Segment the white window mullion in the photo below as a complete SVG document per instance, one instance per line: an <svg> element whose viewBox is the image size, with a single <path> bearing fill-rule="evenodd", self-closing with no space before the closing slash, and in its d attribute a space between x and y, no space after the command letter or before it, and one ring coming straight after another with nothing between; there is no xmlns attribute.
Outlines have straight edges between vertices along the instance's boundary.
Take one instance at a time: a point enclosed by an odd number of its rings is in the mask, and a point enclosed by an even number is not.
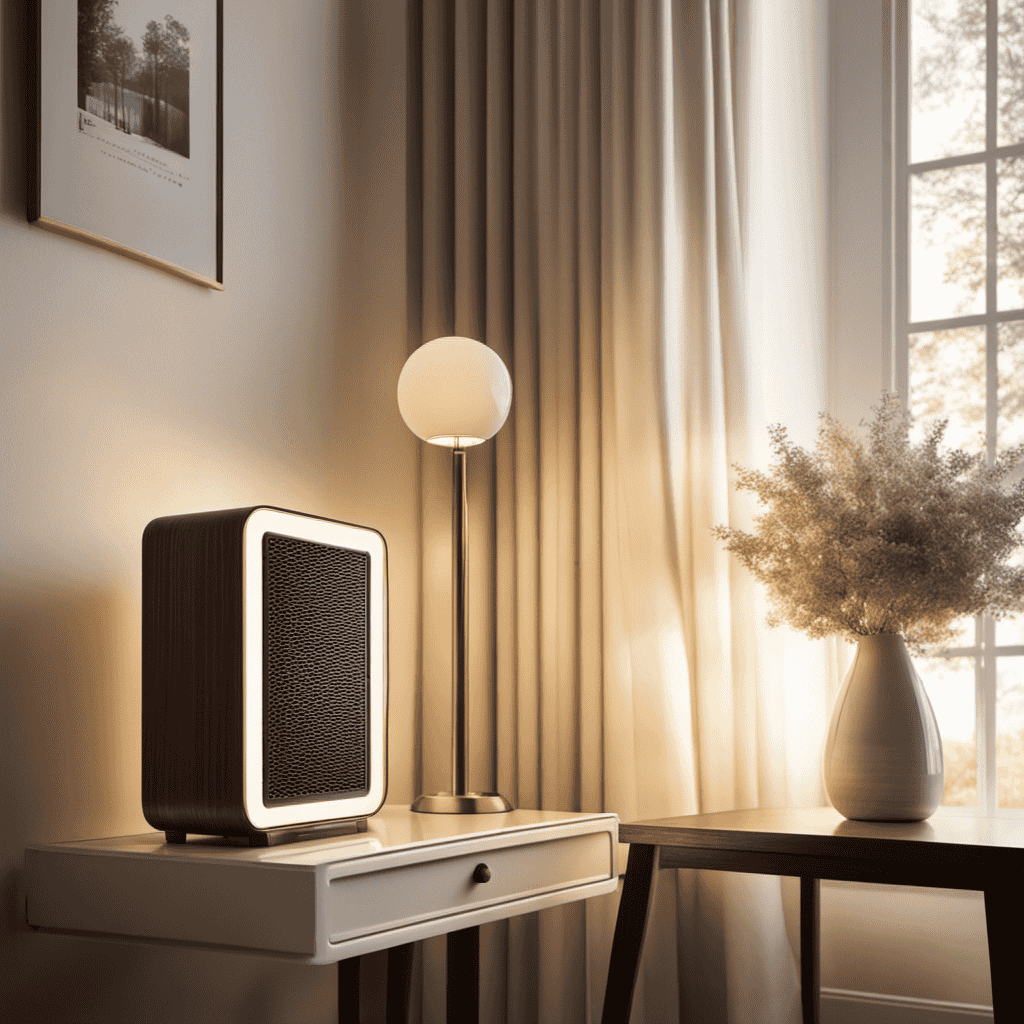
<svg viewBox="0 0 1024 1024"><path fill-rule="evenodd" d="M1000 323L1005 323L1024 320L1024 309L997 311L992 315L985 313L956 316L943 319L928 321L911 322L908 326L908 333L927 332L973 326L983 326L991 322Z"/></svg>
<svg viewBox="0 0 1024 1024"><path fill-rule="evenodd" d="M978 752L979 756L979 803L989 815L994 813L997 807L996 738L996 660L994 654L994 641L995 621L988 614L982 616L983 638L980 666L981 691L979 703L983 723L979 736ZM982 791L986 795L981 799Z"/></svg>
<svg viewBox="0 0 1024 1024"><path fill-rule="evenodd" d="M896 62L893 85L895 93L894 115L894 151L893 166L894 200L892 206L894 225L895 265L893 307L894 335L897 357L893 360L892 387L909 408L909 368L908 364L910 311L909 306L911 262L909 200L910 185L909 170L910 109L909 104L910 50L910 0L894 0L894 43Z"/></svg>
<svg viewBox="0 0 1024 1024"><path fill-rule="evenodd" d="M998 42L998 0L988 0L986 30L986 384L987 391L986 410L986 429L987 453L990 464L994 462L996 451L996 437L998 381L996 359L998 337L995 316L997 305L998 270L997 255L997 162L996 155L998 112L997 98L998 64L997 50Z"/></svg>
<svg viewBox="0 0 1024 1024"><path fill-rule="evenodd" d="M975 671L975 702L976 716L975 723L978 807L987 813L991 813L992 803L990 796L992 790L987 769L988 759L988 750L986 716L988 704L985 694L986 686L983 665L984 660L980 650L974 653Z"/></svg>
<svg viewBox="0 0 1024 1024"><path fill-rule="evenodd" d="M1024 144L1015 144L999 148L991 147L985 151L963 154L910 164L908 169L913 173L920 173L980 163L985 160L989 152L994 151L996 156L1000 158L1014 156L1024 155Z"/></svg>
<svg viewBox="0 0 1024 1024"><path fill-rule="evenodd" d="M997 94L998 72L998 0L988 0L986 14L986 440L987 457L990 464L994 464L997 447L998 397L998 369L997 365L998 327L996 321L998 278L997 248L998 244L997 215L997 159L996 155L998 116ZM997 664L995 652L995 621L988 613L982 617L983 635L983 668L986 751L983 763L987 796L985 806L988 813L995 812L998 802L997 767Z"/></svg>
<svg viewBox="0 0 1024 1024"><path fill-rule="evenodd" d="M897 331L894 297L899 291L897 278L900 248L894 233L895 218L894 201L901 188L896 185L895 151L900 136L895 127L897 113L894 74L899 64L896 58L895 24L898 19L894 12L904 0L883 0L885 12L883 39L883 70L886 101L883 114L883 181L886 203L882 225L882 251L887 262L887 271L883 276L883 291L882 300L884 331L882 342L883 386L896 392L897 367L906 360L901 356L902 348ZM902 396L906 402L906 392L898 392Z"/></svg>

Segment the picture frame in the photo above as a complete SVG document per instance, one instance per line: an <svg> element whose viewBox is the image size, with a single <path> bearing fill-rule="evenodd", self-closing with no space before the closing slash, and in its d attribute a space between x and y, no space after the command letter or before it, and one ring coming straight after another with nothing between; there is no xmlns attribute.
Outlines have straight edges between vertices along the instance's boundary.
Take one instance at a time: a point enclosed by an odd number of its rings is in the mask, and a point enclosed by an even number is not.
<svg viewBox="0 0 1024 1024"><path fill-rule="evenodd" d="M210 289L223 289L223 0L36 0L31 10L28 221L51 231L96 245Z"/></svg>

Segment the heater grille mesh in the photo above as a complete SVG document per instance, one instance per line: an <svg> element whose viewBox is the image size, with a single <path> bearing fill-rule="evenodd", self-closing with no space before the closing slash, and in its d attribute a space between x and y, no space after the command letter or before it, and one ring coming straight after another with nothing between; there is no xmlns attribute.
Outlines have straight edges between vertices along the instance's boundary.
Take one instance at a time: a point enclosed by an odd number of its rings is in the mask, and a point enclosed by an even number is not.
<svg viewBox="0 0 1024 1024"><path fill-rule="evenodd" d="M369 554L269 533L264 538L264 801L283 804L358 795L369 790L368 733L369 669Z"/></svg>

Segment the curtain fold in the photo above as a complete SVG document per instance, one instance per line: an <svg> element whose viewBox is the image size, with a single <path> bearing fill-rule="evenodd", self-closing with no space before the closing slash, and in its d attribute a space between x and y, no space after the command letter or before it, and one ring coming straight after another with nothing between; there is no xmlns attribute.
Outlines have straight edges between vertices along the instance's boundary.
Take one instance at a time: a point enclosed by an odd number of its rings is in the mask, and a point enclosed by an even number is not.
<svg viewBox="0 0 1024 1024"><path fill-rule="evenodd" d="M476 337L500 353L513 377L513 412L495 440L470 451L470 784L501 791L518 807L616 811L623 820L774 803L822 801L815 767L831 672L823 649L764 634L759 596L709 532L716 523L746 524L751 513L734 492L731 463L760 459L766 412L821 407L821 332L764 324L765 248L778 214L760 121L767 55L810 8L790 0L410 0L408 28L409 347L448 333ZM662 872L634 1021L789 1021L798 1019L797 972L778 880L700 872ZM482 930L482 1018L492 1023L599 1021L616 903L609 897L518 918ZM421 464L422 608L420 789L448 789L450 742L450 463L446 452L424 445ZM443 943L424 943L422 1020L443 1020ZM765 367L778 357L791 370L787 394L764 401ZM813 235L815 222L790 187L794 230ZM798 123L809 103L798 80L787 95ZM813 293L824 270L796 267L818 278L796 285Z"/></svg>

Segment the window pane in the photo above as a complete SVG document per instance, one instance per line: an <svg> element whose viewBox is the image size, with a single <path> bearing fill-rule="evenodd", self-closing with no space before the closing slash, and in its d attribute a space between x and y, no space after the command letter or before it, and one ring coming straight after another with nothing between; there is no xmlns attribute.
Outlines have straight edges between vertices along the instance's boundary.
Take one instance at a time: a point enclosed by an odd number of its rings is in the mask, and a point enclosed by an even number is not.
<svg viewBox="0 0 1024 1024"><path fill-rule="evenodd" d="M1004 619L995 621L995 642L998 647L1024 645L1024 616L1017 615Z"/></svg>
<svg viewBox="0 0 1024 1024"><path fill-rule="evenodd" d="M1002 807L1024 808L1024 657L1000 657L997 663L997 735L996 746L998 805Z"/></svg>
<svg viewBox="0 0 1024 1024"><path fill-rule="evenodd" d="M976 625L976 619L973 615L958 620L953 624L957 635L948 643L947 648L954 648L975 647L977 642Z"/></svg>
<svg viewBox="0 0 1024 1024"><path fill-rule="evenodd" d="M1024 645L1024 615L1016 615L1009 618L995 620L995 645L1001 646ZM1009 565L1016 566L1024 565L1024 550L1019 548L1008 559Z"/></svg>
<svg viewBox="0 0 1024 1024"><path fill-rule="evenodd" d="M985 149L985 0L913 0L910 40L911 52L911 163Z"/></svg>
<svg viewBox="0 0 1024 1024"><path fill-rule="evenodd" d="M997 357L998 389L997 446L1001 450L1024 441L1024 320L998 325L998 352Z"/></svg>
<svg viewBox="0 0 1024 1024"><path fill-rule="evenodd" d="M915 422L915 436L920 437L935 419L949 419L944 441L948 446L979 452L985 449L984 435L986 420L985 398L986 380L985 349L985 329L981 326L909 335L909 376L910 410ZM956 381L956 387L950 387L950 381Z"/></svg>
<svg viewBox="0 0 1024 1024"><path fill-rule="evenodd" d="M1015 157L997 160L997 199L998 211L997 270L998 274L997 303L1000 310L1021 308L1024 304L1024 158Z"/></svg>
<svg viewBox="0 0 1024 1024"><path fill-rule="evenodd" d="M985 311L986 188L984 164L970 165L911 175L911 321L925 321Z"/></svg>
<svg viewBox="0 0 1024 1024"><path fill-rule="evenodd" d="M1024 141L1024 4L1019 0L1001 0L999 5L998 70L997 100L998 106L998 146L1013 145Z"/></svg>
<svg viewBox="0 0 1024 1024"><path fill-rule="evenodd" d="M939 657L914 658L916 670L924 685L937 718L943 743L945 774L945 790L943 804L947 806L973 806L977 804L977 750L975 738L975 661L968 657L945 658Z"/></svg>

